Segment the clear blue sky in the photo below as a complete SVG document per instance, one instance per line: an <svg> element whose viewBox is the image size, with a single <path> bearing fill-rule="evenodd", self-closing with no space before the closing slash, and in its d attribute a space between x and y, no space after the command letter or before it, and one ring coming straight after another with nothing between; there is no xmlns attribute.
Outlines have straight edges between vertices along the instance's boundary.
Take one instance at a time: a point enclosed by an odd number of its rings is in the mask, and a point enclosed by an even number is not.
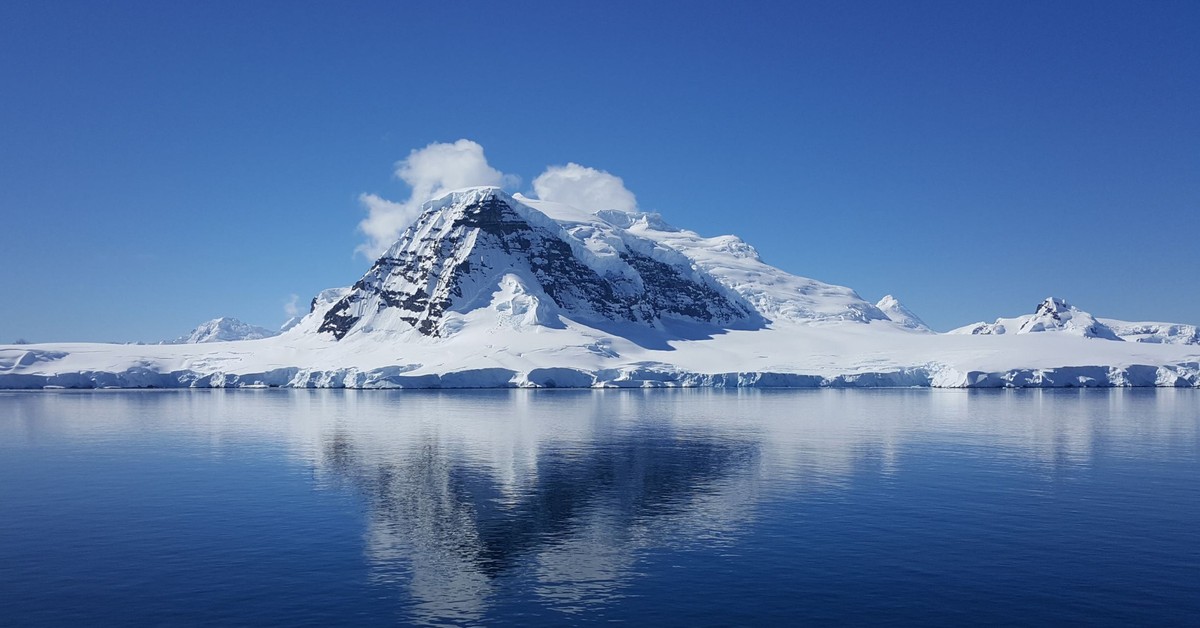
<svg viewBox="0 0 1200 628"><path fill-rule="evenodd" d="M355 252L363 191L402 200L409 191L391 170L412 149L466 137L484 145L491 166L523 177L522 191L545 166L573 161L620 175L644 208L706 235L736 233L758 248L766 261L797 274L852 287L871 301L892 292L937 329L1026 312L1047 295L1061 296L1102 317L1200 322L1200 2L631 2L70 2L7 0L0 7L0 340L156 340L180 335L202 320L226 314L271 327L283 322L287 298L354 282L370 264Z"/></svg>

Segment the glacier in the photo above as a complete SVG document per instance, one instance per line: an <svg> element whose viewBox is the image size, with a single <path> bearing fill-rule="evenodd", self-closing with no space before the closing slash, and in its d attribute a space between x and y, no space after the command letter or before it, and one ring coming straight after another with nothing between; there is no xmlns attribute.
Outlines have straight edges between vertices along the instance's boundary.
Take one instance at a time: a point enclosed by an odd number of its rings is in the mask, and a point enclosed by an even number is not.
<svg viewBox="0 0 1200 628"><path fill-rule="evenodd" d="M793 275L764 263L753 247L735 236L707 237L670 225L655 213L608 210L594 212L483 187L451 191L426 203L417 219L354 285L322 291L311 302L310 311L271 337L156 345L81 343L0 345L0 388L165 388L294 387L353 388L587 387L606 388L694 386L735 387L1054 387L1153 386L1200 387L1200 350L1194 326L1165 323L1129 323L1097 318L1054 297L1042 302L1033 314L936 333L891 295L873 305L848 288Z"/></svg>

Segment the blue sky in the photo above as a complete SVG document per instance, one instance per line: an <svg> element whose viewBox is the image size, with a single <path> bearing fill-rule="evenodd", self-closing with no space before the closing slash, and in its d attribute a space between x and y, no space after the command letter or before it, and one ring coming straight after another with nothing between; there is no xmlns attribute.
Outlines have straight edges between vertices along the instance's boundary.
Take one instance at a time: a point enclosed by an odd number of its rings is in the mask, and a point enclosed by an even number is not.
<svg viewBox="0 0 1200 628"><path fill-rule="evenodd" d="M152 341L182 334L202 320L226 314L271 327L283 322L290 294L305 302L320 289L353 283L370 264L354 250L363 243L361 193L402 201L410 190L392 171L413 149L467 137L483 146L490 166L521 178L521 192L548 166L574 162L620 175L643 208L708 236L735 232L756 247L766 261L794 273L852 287L871 301L892 292L937 329L1026 312L1052 294L1101 316L1200 323L1200 43L1200 2L581 3L58 2L11 0L0 4L0 294L0 339Z"/></svg>

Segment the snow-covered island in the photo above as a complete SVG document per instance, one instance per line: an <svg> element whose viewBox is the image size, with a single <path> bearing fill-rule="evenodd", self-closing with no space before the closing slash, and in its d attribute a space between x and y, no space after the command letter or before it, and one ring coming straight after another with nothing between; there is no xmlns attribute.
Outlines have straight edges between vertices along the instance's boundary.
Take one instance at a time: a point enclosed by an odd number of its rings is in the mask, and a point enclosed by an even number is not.
<svg viewBox="0 0 1200 628"><path fill-rule="evenodd" d="M427 203L421 216L353 286L327 290L313 298L310 312L279 333L220 318L174 344L148 345L69 343L0 346L0 388L283 387L424 388L489 387L648 387L671 386L852 387L904 386L975 387L1200 386L1200 336L1193 325L1118 321L1095 317L1057 298L1048 298L1030 314L971 325L943 334L935 333L892 296L870 304L851 289L793 275L763 263L752 246L734 236L706 237L668 225L658 214L609 210L594 213L484 187L454 191Z"/></svg>

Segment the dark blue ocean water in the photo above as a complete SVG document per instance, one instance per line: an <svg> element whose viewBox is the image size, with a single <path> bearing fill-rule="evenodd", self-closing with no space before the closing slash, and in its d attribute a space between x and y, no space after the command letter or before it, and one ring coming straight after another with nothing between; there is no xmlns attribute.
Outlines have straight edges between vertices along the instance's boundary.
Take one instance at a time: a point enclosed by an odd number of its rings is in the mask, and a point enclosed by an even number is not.
<svg viewBox="0 0 1200 628"><path fill-rule="evenodd" d="M952 625L983 624L1195 625L1200 617L1200 390L1038 391L426 391L249 391L42 392L0 394L0 625L389 624L408 623L515 625L610 623L694 625L833 623Z"/></svg>

